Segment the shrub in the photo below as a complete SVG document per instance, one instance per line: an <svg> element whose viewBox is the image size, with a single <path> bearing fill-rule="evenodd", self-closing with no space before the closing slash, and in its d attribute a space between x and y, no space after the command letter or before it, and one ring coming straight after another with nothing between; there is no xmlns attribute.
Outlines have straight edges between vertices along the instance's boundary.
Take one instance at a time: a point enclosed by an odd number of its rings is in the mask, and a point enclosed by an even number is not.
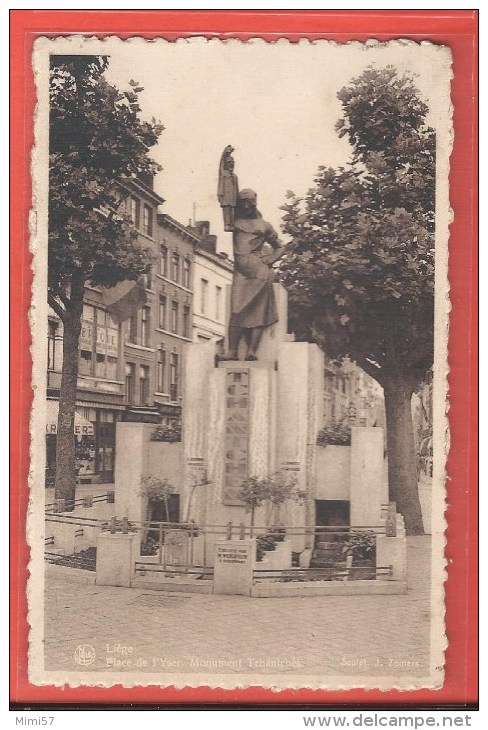
<svg viewBox="0 0 488 730"><path fill-rule="evenodd" d="M142 543L141 541L140 552L141 556L152 556L157 554L159 546L158 541L148 536Z"/></svg>
<svg viewBox="0 0 488 730"><path fill-rule="evenodd" d="M353 559L366 560L372 560L376 554L376 535L373 531L370 530L366 531L354 531L350 533L342 548L342 553L353 556Z"/></svg>
<svg viewBox="0 0 488 730"><path fill-rule="evenodd" d="M150 438L151 441L175 443L181 441L181 424L176 423L171 425L159 425L155 427L151 433Z"/></svg>
<svg viewBox="0 0 488 730"><path fill-rule="evenodd" d="M342 445L346 446L351 444L351 426L348 424L343 423L339 424L335 424L330 426L326 426L319 431L316 442L318 446L324 447L328 445Z"/></svg>
<svg viewBox="0 0 488 730"><path fill-rule="evenodd" d="M286 531L284 527L278 526L273 526L268 528L264 534L258 536L256 540L256 559L258 562L262 560L266 552L275 550L278 543L284 541L286 536Z"/></svg>

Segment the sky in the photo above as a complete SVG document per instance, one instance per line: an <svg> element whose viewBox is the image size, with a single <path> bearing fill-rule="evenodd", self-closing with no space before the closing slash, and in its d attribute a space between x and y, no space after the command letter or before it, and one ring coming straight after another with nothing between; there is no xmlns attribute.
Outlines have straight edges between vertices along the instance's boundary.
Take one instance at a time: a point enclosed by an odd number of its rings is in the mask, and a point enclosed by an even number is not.
<svg viewBox="0 0 488 730"><path fill-rule="evenodd" d="M231 234L223 232L222 217L216 194L219 159L224 147L230 143L234 148L235 168L240 188L253 188L258 194L258 207L264 217L280 232L281 210L288 189L302 197L312 184L319 165L336 167L347 163L350 153L348 142L338 137L333 126L342 114L336 93L371 64L378 67L393 64L400 70L415 73L417 87L430 109L428 121L434 127L442 126L449 111L449 54L438 46L405 42L390 44L339 44L324 42L292 44L284 40L270 45L258 39L248 42L198 39L173 42L113 39L100 51L111 55L106 77L123 90L132 78L145 88L139 96L143 119L154 117L165 126L158 145L151 150L151 156L164 167L155 180L155 189L166 201L162 210L186 225L196 215L196 220L210 220L212 233L217 234L219 250L231 252Z"/></svg>

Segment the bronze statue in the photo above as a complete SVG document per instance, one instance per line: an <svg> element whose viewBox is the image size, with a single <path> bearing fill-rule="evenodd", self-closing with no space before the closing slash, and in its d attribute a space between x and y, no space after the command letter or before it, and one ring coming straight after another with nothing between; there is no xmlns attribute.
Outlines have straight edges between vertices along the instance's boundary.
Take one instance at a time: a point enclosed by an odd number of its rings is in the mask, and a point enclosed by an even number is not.
<svg viewBox="0 0 488 730"><path fill-rule="evenodd" d="M219 202L223 208L225 230L233 230L234 272L231 293L231 314L229 327L227 352L218 358L222 360L239 360L238 352L241 339L244 335L247 346L245 360L251 361L257 360L257 351L264 329L278 321L278 315L273 286L274 274L271 266L285 251L274 228L263 219L257 208L257 197L255 192L249 189L237 192L237 179L234 174L233 148L229 145L222 154L219 170ZM235 186L228 194L230 177L225 177L225 171L235 176ZM264 249L266 243L275 251L267 254ZM236 193L236 204L232 206L234 189Z"/></svg>

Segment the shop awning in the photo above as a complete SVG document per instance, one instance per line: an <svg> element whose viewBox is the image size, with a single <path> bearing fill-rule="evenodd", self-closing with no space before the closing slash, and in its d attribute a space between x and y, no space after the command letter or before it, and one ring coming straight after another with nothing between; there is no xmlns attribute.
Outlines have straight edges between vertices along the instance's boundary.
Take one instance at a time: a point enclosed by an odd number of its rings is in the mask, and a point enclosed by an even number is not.
<svg viewBox="0 0 488 730"><path fill-rule="evenodd" d="M59 401L48 400L46 404L46 434L57 434L57 428L59 405ZM74 434L77 436L90 436L94 435L94 429L92 423L84 418L75 411L74 430Z"/></svg>

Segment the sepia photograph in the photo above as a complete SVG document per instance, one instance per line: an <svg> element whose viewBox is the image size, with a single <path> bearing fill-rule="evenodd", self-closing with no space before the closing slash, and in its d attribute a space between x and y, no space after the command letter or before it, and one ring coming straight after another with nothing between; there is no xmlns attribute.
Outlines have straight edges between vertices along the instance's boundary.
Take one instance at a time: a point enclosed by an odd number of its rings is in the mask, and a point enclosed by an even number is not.
<svg viewBox="0 0 488 730"><path fill-rule="evenodd" d="M317 689L439 689L443 686L446 648L444 585L445 578L448 340L449 163L453 138L451 96L452 54L446 45L408 40L352 42L181 38L174 40L78 36L35 39L32 61L36 87L30 237L34 283L31 310L33 392L29 514L29 680L33 685Z"/></svg>

